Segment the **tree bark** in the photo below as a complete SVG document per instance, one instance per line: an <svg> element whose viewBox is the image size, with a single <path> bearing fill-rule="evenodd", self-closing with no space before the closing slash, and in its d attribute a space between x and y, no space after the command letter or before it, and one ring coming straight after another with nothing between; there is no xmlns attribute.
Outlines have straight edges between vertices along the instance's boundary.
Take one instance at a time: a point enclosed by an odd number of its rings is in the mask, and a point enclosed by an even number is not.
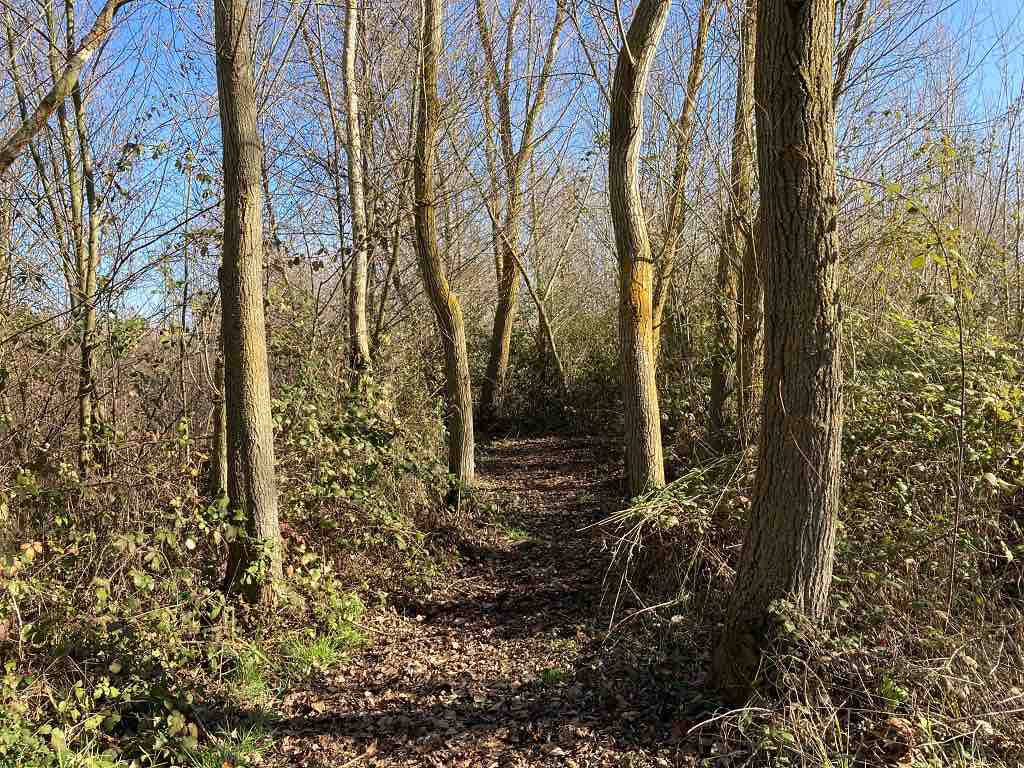
<svg viewBox="0 0 1024 768"><path fill-rule="evenodd" d="M414 161L415 220L418 261L423 281L438 323L445 356L446 384L446 405L445 420L449 441L449 470L462 485L471 486L474 480L474 441L472 395L464 320L459 300L448 284L439 250L436 214L435 167L439 106L437 92L437 74L440 51L443 8L442 0L422 0L419 100Z"/></svg>
<svg viewBox="0 0 1024 768"><path fill-rule="evenodd" d="M238 589L249 602L270 602L274 598L274 581L282 578L281 546L275 475L273 436L262 283L261 141L257 128L255 94L251 62L250 5L244 0L214 0L216 57L224 172L224 236L221 296L224 343L228 449L228 491L231 509L240 517L243 532L230 544L225 586L229 590Z"/></svg>
<svg viewBox="0 0 1024 768"><path fill-rule="evenodd" d="M9 309L11 296L11 274L13 247L13 185L7 184L0 180L0 322L5 323Z"/></svg>
<svg viewBox="0 0 1024 768"><path fill-rule="evenodd" d="M653 267L650 243L639 188L639 152L642 144L643 106L647 81L658 43L665 27L671 0L640 0L618 56L610 102L609 195L619 263L619 323L623 385L626 474L630 494L635 496L649 489L662 487L665 481L653 340Z"/></svg>
<svg viewBox="0 0 1024 768"><path fill-rule="evenodd" d="M713 669L717 682L732 698L743 699L751 691L763 654L774 633L776 601L785 600L814 621L823 617L830 588L836 521L842 421L836 218L837 214L835 124L832 96L834 0L807 0L801 3L761 2L758 20L756 77L758 146L761 197L760 232L765 271L765 379L759 461L749 528L739 562L735 585Z"/></svg>
<svg viewBox="0 0 1024 768"><path fill-rule="evenodd" d="M80 348L79 388L81 440L87 461L80 462L84 466L96 461L94 446L99 416L97 389L98 372L95 356L97 328L96 292L99 261L99 239L102 215L97 197L91 139L88 132L85 108L80 82L76 82L71 93L75 116L75 123L85 200L88 213L86 217L79 202L80 223L84 229L80 251L82 258L79 271L79 279L82 321ZM68 45L72 45L74 40L74 2L65 0Z"/></svg>
<svg viewBox="0 0 1024 768"><path fill-rule="evenodd" d="M76 136L80 145L84 132L84 116L80 112L80 96L75 105L76 134L72 133L66 102L69 94L65 94L56 109L67 190L68 207L64 213L69 220L70 246L73 250L69 284L69 307L79 326L80 365L77 385L78 427L78 466L80 476L84 479L92 473L93 461L92 393L87 365L89 360L88 341L89 312L86 298L90 259L89 246L85 233L83 214L84 201L82 179L85 157L80 146L76 152ZM56 85L61 79L59 40L53 2L46 2L44 12L48 36L47 58L51 76ZM74 45L75 33L73 5L65 1L65 38L67 58L71 58ZM51 152L55 179L61 178L56 159ZM78 83L77 76L68 89L74 91Z"/></svg>
<svg viewBox="0 0 1024 768"><path fill-rule="evenodd" d="M368 233L364 191L363 157L358 84L356 78L356 59L358 44L358 0L346 0L346 17L344 79L346 98L346 120L349 199L352 223L352 278L349 299L350 329L350 363L357 372L369 366L370 357L367 315L368 250Z"/></svg>
<svg viewBox="0 0 1024 768"><path fill-rule="evenodd" d="M757 407L760 384L759 370L763 316L763 290L754 232L756 210L754 202L754 77L757 0L747 0L740 25L740 44L738 57L736 106L732 146L730 220L726 238L734 263L739 270L738 315L736 354L737 427L741 445L751 444L756 433Z"/></svg>
<svg viewBox="0 0 1024 768"><path fill-rule="evenodd" d="M728 221L723 228L726 232L719 250L716 272L716 290L714 300L714 315L713 344L711 364L711 382L707 428L709 444L716 450L721 450L727 441L729 418L728 414L729 400L735 389L735 344L737 336L737 295L736 268L727 238L729 226Z"/></svg>

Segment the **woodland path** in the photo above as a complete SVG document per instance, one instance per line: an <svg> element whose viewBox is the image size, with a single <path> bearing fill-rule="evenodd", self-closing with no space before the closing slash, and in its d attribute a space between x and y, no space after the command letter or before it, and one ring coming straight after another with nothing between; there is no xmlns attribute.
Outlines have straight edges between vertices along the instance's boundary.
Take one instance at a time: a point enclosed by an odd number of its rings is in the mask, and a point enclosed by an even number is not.
<svg viewBox="0 0 1024 768"><path fill-rule="evenodd" d="M271 724L275 758L293 766L577 766L674 766L691 764L670 744L679 698L679 670L646 662L638 669L622 641L609 642L599 629L607 626L607 610L600 607L609 556L599 536L582 528L605 517L619 493L619 473L599 461L589 440L550 437L496 441L484 447L480 469L485 486L504 500L507 519L483 540L462 543L462 567L451 581L421 601L365 617L374 634L371 643L342 668L324 676L309 689L285 696L283 718Z"/></svg>

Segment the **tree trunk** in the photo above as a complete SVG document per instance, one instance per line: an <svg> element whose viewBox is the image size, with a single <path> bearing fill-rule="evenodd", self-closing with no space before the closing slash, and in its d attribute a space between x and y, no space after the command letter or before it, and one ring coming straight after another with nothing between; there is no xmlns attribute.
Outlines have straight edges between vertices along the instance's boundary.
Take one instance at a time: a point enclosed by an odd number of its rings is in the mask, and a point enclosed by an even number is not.
<svg viewBox="0 0 1024 768"><path fill-rule="evenodd" d="M230 544L225 586L227 590L239 589L249 602L270 602L274 596L273 581L282 578L281 549L274 462L273 434L262 284L261 159L262 149L256 121L256 106L251 61L250 5L244 0L214 0L216 57L224 172L224 228L222 296L228 448L228 492L232 511L240 517L242 533Z"/></svg>
<svg viewBox="0 0 1024 768"><path fill-rule="evenodd" d="M505 238L505 232L500 233L503 240L503 258L510 259L515 266L526 285L538 313L539 343L543 353L549 353L555 366L559 394L565 399L568 395L568 380L557 345L552 324L546 309L544 299L537 290L516 250ZM495 221L493 212L488 206L488 211L493 221Z"/></svg>
<svg viewBox="0 0 1024 768"><path fill-rule="evenodd" d="M440 50L443 8L441 0L422 0L420 79L414 169L416 241L419 265L426 290L437 319L445 355L446 383L446 406L445 419L449 440L449 470L462 485L471 486L474 480L474 442L472 396L464 319L458 298L450 288L439 252L434 183L439 106L437 94L437 73Z"/></svg>
<svg viewBox="0 0 1024 768"><path fill-rule="evenodd" d="M653 339L656 361L660 351L661 329L679 244L686 221L686 205L685 196L694 127L694 115L697 97L703 77L703 69L706 45L714 10L714 0L702 0L698 16L698 28L691 57L683 105L676 127L676 153L673 171L673 184L670 196L669 211L665 234L654 283Z"/></svg>
<svg viewBox="0 0 1024 768"><path fill-rule="evenodd" d="M643 131L643 104L649 72L666 22L672 0L640 0L618 56L610 102L609 194L619 262L619 323L622 365L626 471L630 494L635 496L649 489L663 486L665 481L653 340L653 269L648 231L640 197L638 163Z"/></svg>
<svg viewBox="0 0 1024 768"><path fill-rule="evenodd" d="M737 335L737 292L735 264L728 243L728 224L725 225L726 232L719 250L716 274L716 291L714 301L714 320L711 368L711 383L707 430L709 444L716 450L721 450L727 442L728 424L728 400L735 390L735 343Z"/></svg>
<svg viewBox="0 0 1024 768"><path fill-rule="evenodd" d="M370 360L367 314L368 250L368 236L363 177L363 161L358 84L356 78L356 58L358 43L358 3L362 0L346 0L346 17L344 81L346 96L346 119L349 199L352 223L352 280L349 298L350 326L350 361L353 368L358 371L366 368Z"/></svg>
<svg viewBox="0 0 1024 768"><path fill-rule="evenodd" d="M211 449L209 475L207 480L208 494L216 499L228 492L228 445L226 432L227 424L227 416L223 351L219 350L216 358L214 378L215 392L213 404L213 435Z"/></svg>
<svg viewBox="0 0 1024 768"><path fill-rule="evenodd" d="M69 284L69 307L79 326L80 366L77 387L78 424L79 428L78 459L79 474L84 479L91 475L93 462L92 441L92 395L86 365L88 361L87 343L89 319L86 295L90 260L83 219L83 190L80 164L83 154L76 150L75 139L68 116L66 101L69 94L65 93L56 107L68 197L68 207L65 213L69 219L70 245L73 249L73 277ZM47 55L51 77L56 85L61 77L57 25L53 4L47 1L44 12L49 40ZM68 58L72 52L75 37L73 8L65 3L66 16L65 37ZM83 132L82 121L76 109L75 117L79 141ZM54 179L61 178L54 158ZM77 85L77 75L69 87L69 92Z"/></svg>
<svg viewBox="0 0 1024 768"><path fill-rule="evenodd" d="M80 83L76 82L72 92L78 148L88 217L82 212L80 203L79 216L86 233L82 235L83 242L80 251L83 257L79 276L82 317L79 377L81 436L89 460L95 464L97 458L94 448L97 426L100 420L97 393L97 367L95 352L97 345L97 316L96 299L99 258L99 239L102 216L96 190L93 156ZM74 39L74 3L70 0L65 1L69 46Z"/></svg>
<svg viewBox="0 0 1024 768"><path fill-rule="evenodd" d="M761 2L758 21L756 80L761 207L759 228L765 272L765 377L759 462L750 521L723 633L714 661L714 677L732 698L742 699L749 693L775 625L773 603L783 599L815 621L824 615L831 581L836 521L842 418L839 343L838 270L835 125L832 95L834 0L808 0L800 4Z"/></svg>
<svg viewBox="0 0 1024 768"><path fill-rule="evenodd" d="M502 270L498 277L498 297L490 343L488 364L481 390L481 412L488 418L501 417L510 357L512 335L518 303L520 275L513 258L505 248L501 262ZM516 186L514 191L510 186L502 235L507 238L515 237L521 210L521 194L519 190L520 181L517 177L508 181Z"/></svg>
<svg viewBox="0 0 1024 768"><path fill-rule="evenodd" d="M11 275L13 248L13 216L14 212L13 199L13 184L8 184L0 178L0 325L6 326L7 315L10 305L12 288Z"/></svg>
<svg viewBox="0 0 1024 768"><path fill-rule="evenodd" d="M737 91L731 165L731 221L726 235L734 261L739 269L738 320L736 350L737 401L737 426L741 445L751 444L756 433L756 411L760 386L759 368L763 315L763 291L754 233L755 208L753 194L754 154L753 126L754 116L754 71L757 0L747 0L740 26L740 42L737 73Z"/></svg>

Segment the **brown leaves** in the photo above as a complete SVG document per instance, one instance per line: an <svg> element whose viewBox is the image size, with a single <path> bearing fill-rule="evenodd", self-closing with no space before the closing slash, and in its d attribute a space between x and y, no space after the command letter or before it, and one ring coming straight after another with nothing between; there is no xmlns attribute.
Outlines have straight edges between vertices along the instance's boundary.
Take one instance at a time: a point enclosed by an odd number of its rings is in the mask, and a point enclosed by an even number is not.
<svg viewBox="0 0 1024 768"><path fill-rule="evenodd" d="M898 717L890 717L870 733L867 742L868 748L874 757L887 765L908 764L913 761L913 754L916 742L915 730L908 720Z"/></svg>

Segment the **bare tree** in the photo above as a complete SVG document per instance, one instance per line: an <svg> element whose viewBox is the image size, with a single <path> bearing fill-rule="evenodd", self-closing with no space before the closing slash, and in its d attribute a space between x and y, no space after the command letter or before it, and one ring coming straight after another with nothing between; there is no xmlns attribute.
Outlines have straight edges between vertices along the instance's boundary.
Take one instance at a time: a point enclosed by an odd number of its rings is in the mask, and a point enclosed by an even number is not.
<svg viewBox="0 0 1024 768"><path fill-rule="evenodd" d="M650 242L639 189L639 154L642 143L643 107L648 77L671 4L671 0L639 0L628 32L622 40L610 96L609 196L619 262L619 329L622 361L626 472L630 494L635 496L649 489L663 486L665 480L660 418L655 372L653 325L653 268Z"/></svg>
<svg viewBox="0 0 1024 768"><path fill-rule="evenodd" d="M497 126L501 158L505 172L505 200L500 242L495 250L498 296L490 347L488 367L481 393L481 412L489 416L499 416L508 371L511 339L517 305L520 277L515 257L523 200L522 184L535 147L537 121L544 106L557 51L560 33L567 19L563 3L558 2L535 90L527 90L524 99L524 113L518 143L514 134L516 122L513 83L521 78L512 69L516 20L523 7L523 0L514 0L507 20L504 55L500 71L491 28L484 0L475 0L476 14L484 55L485 73L489 94L484 97L488 102L493 98L497 108ZM496 164L489 155L494 195L498 186ZM485 108L490 123L489 104Z"/></svg>
<svg viewBox="0 0 1024 768"><path fill-rule="evenodd" d="M262 146L256 120L257 111L251 60L251 7L246 0L214 0L215 41L224 177L224 236L221 286L228 452L228 491L231 507L241 518L243 532L231 543L225 583L228 589L238 589L251 602L270 602L274 596L274 582L282 577L281 543L278 512L262 278Z"/></svg>
<svg viewBox="0 0 1024 768"><path fill-rule="evenodd" d="M21 124L11 133L0 140L0 175L4 174L50 117L67 99L76 85L83 68L108 38L113 28L113 21L118 10L132 0L107 0L90 30L70 56L48 92L30 114L23 117Z"/></svg>
<svg viewBox="0 0 1024 768"><path fill-rule="evenodd" d="M345 21L344 78L346 101L346 123L349 197L352 221L352 260L349 302L350 330L350 361L357 371L369 365L370 357L367 312L368 255L369 231L367 223L363 168L364 164L360 118L359 90L356 78L356 65L359 21L358 0L347 0Z"/></svg>
<svg viewBox="0 0 1024 768"><path fill-rule="evenodd" d="M440 253L436 213L435 164L437 152L437 135L440 109L438 97L438 63L442 42L443 0L422 0L421 43L419 70L419 104L417 112L414 170L416 242L419 265L424 285L437 319L445 356L446 386L446 405L445 420L449 442L448 469L462 485L473 485L475 471L472 391L466 342L465 324L460 302L448 282Z"/></svg>
<svg viewBox="0 0 1024 768"><path fill-rule="evenodd" d="M730 169L731 177L728 224L723 238L733 264L739 271L736 359L737 423L741 444L745 445L752 441L760 385L758 373L761 346L763 289L755 241L754 162L754 82L755 42L758 0L746 0L741 14L737 68L736 101Z"/></svg>
<svg viewBox="0 0 1024 768"><path fill-rule="evenodd" d="M691 162L691 150L695 125L694 117L698 95L704 75L704 63L707 41L717 0L701 0L698 16L697 29L692 50L682 108L675 126L675 157L673 168L672 186L670 191L667 224L660 251L654 283L654 313L653 326L654 346L656 359L660 350L661 330L680 243L686 220L686 188Z"/></svg>

